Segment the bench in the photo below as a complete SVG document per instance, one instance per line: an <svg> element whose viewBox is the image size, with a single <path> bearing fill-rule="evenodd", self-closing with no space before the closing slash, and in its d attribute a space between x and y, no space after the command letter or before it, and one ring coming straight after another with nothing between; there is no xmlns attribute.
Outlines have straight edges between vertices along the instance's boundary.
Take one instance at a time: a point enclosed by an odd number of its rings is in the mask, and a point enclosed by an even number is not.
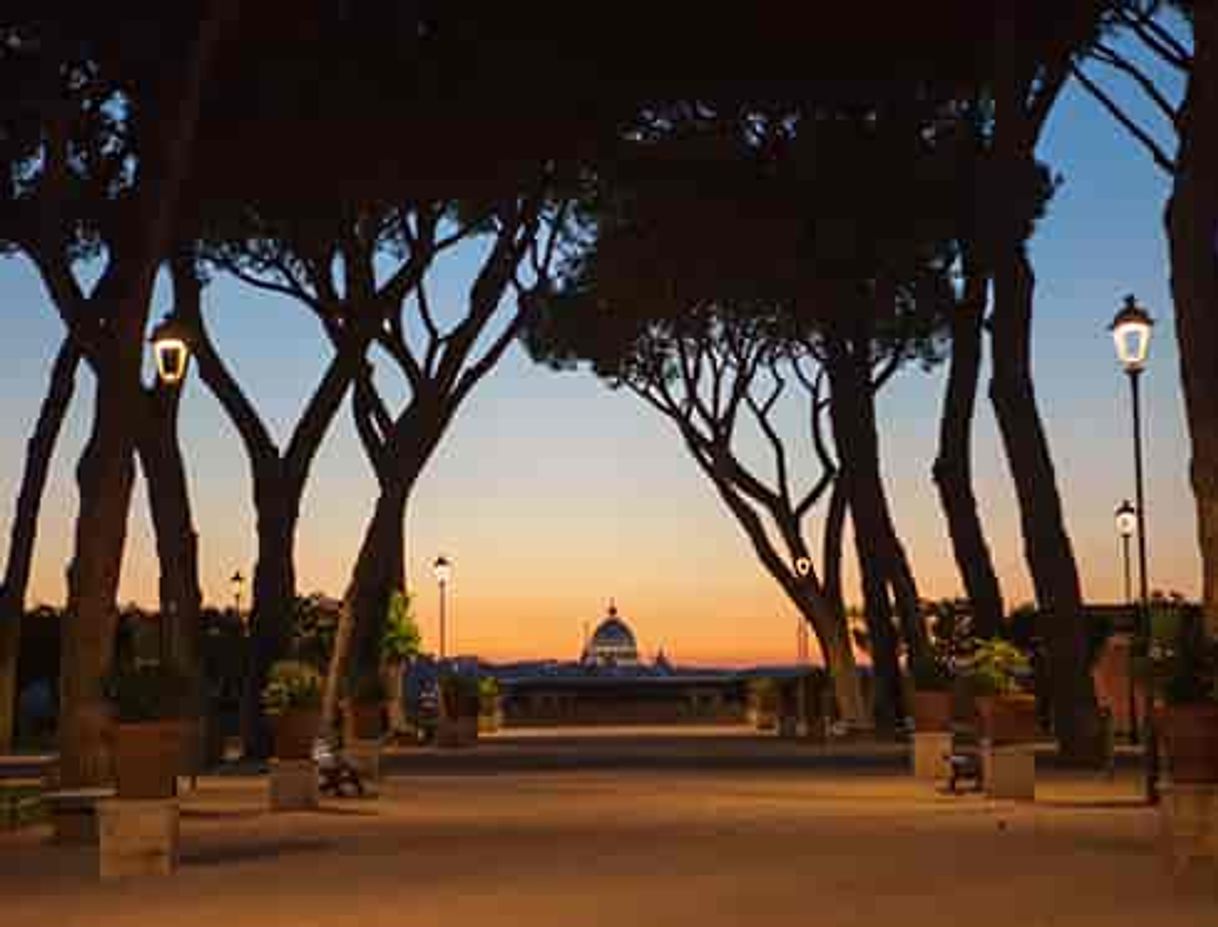
<svg viewBox="0 0 1218 927"><path fill-rule="evenodd" d="M56 757L48 755L0 755L0 827L11 827L19 825L26 813L38 807L54 771Z"/></svg>
<svg viewBox="0 0 1218 927"><path fill-rule="evenodd" d="M364 795L364 787L358 771L350 761L330 740L318 739L314 746L314 758L316 762L319 778L319 791L323 794L332 794L337 797L342 795L344 786L350 785L360 797Z"/></svg>
<svg viewBox="0 0 1218 927"><path fill-rule="evenodd" d="M961 781L971 783L971 791L981 791L984 786L981 747L975 728L970 725L958 724L952 726L952 746L950 752L943 756L948 765L949 773L947 791L951 794L959 794Z"/></svg>
<svg viewBox="0 0 1218 927"><path fill-rule="evenodd" d="M961 747L953 749L946 757L949 767L949 777L947 788L951 794L959 794L959 781L964 780L973 782L972 791L981 791L983 787L982 763L980 753L974 749Z"/></svg>

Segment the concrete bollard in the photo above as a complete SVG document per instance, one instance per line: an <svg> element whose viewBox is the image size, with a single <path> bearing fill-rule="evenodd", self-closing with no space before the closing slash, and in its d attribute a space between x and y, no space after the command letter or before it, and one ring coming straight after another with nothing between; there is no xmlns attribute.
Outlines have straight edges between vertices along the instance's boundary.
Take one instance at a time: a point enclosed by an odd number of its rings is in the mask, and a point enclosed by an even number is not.
<svg viewBox="0 0 1218 927"><path fill-rule="evenodd" d="M1173 784L1161 788L1160 819L1160 834L1163 852L1173 872L1180 872L1195 860L1213 864L1218 861L1218 787L1213 784Z"/></svg>
<svg viewBox="0 0 1218 927"><path fill-rule="evenodd" d="M950 767L948 759L952 749L952 736L950 732L936 731L920 732L914 731L912 758L913 766L913 774L916 779L936 782L948 779L950 775Z"/></svg>
<svg viewBox="0 0 1218 927"><path fill-rule="evenodd" d="M289 760L273 759L270 768L270 802L272 811L312 810L319 806L319 779L315 760Z"/></svg>
<svg viewBox="0 0 1218 927"><path fill-rule="evenodd" d="M1024 800L1035 800L1035 757L1034 748L1032 744L994 745L987 743L982 746L982 771L985 793L989 798Z"/></svg>
<svg viewBox="0 0 1218 927"><path fill-rule="evenodd" d="M102 879L131 876L169 875L178 867L179 844L179 807L177 799L134 799L117 798L104 800L98 803L99 872Z"/></svg>

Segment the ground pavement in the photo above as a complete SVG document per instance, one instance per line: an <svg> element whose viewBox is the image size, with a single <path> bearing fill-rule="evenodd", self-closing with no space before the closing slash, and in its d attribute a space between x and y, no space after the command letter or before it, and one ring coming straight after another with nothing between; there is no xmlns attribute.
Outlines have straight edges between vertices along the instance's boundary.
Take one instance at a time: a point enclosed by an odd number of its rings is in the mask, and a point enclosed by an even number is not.
<svg viewBox="0 0 1218 927"><path fill-rule="evenodd" d="M1114 779L1046 771L1034 806L939 795L901 774L897 751L817 747L749 738L620 736L511 738L466 751L405 751L389 759L391 774L380 799L327 800L317 813L272 814L266 810L266 779L245 775L208 776L183 800L183 866L174 877L100 883L89 852L50 845L44 827L0 835L0 925L4 926L251 927L490 925L577 927L584 925L816 925L901 925L1216 927L1218 896L1213 868L1172 878L1156 850L1156 813L1138 805L1135 773L1121 770Z"/></svg>

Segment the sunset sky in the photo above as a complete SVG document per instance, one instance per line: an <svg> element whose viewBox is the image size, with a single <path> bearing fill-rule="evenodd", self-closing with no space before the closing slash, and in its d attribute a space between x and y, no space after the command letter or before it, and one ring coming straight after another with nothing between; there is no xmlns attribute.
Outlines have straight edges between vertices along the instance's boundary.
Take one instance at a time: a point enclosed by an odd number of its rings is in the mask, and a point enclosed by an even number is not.
<svg viewBox="0 0 1218 927"><path fill-rule="evenodd" d="M464 407L418 486L407 522L410 578L427 647L436 648L437 593L429 564L442 551L454 562L449 633L455 650L492 659L577 655L585 621L598 621L612 595L649 658L660 645L676 663L747 663L795 658L796 613L758 564L749 546L664 421L630 395L611 392L587 373L556 373L534 365L515 347ZM1161 217L1167 181L1088 98L1071 85L1053 115L1041 154L1064 179L1033 245L1038 280L1034 374L1087 599L1113 602L1121 596L1120 561L1112 510L1133 492L1127 381L1116 364L1107 325L1126 292L1134 292L1158 320L1144 384L1151 585L1197 595L1199 568ZM315 383L329 352L314 322L297 306L219 277L204 296L213 334L250 395L281 438ZM930 476L945 369L927 373L911 366L889 385L880 398L881 438L889 497L924 596L949 596L961 591ZM181 421L201 542L201 573L208 602L230 603L229 574L253 572L254 535L247 462L239 441L214 400L192 375L186 389ZM62 330L29 263L14 258L0 261L0 552L4 552L27 439ZM345 406L315 465L305 500L297 559L301 590L340 596L376 494ZM76 501L72 475L91 413L91 380L82 373L44 508L30 601L62 602ZM977 490L1007 602L1012 606L1030 598L1012 490L990 408L981 397L974 449ZM155 603L156 562L142 490L133 511L120 599ZM458 300L468 284L469 255L445 264L437 291L441 299ZM853 563L847 573L849 598L858 599ZM797 409L790 409L790 434L798 433ZM154 317L166 308L162 291Z"/></svg>

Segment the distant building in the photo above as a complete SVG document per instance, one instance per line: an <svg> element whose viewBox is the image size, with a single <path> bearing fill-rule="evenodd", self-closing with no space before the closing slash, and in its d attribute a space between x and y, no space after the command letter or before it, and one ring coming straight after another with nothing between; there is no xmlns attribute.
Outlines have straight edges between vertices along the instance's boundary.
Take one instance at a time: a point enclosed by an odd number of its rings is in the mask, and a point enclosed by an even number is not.
<svg viewBox="0 0 1218 927"><path fill-rule="evenodd" d="M625 621L619 618L615 603L611 600L606 618L598 625L582 654L580 662L586 666L611 667L617 666L632 667L639 665L637 643L633 633Z"/></svg>
<svg viewBox="0 0 1218 927"><path fill-rule="evenodd" d="M499 680L505 725L514 726L567 724L586 725L607 724L742 723L747 717L749 680L762 672L714 669L684 669L674 665L660 648L651 664L641 659L635 633L611 600L606 614L587 639L577 661L543 660L501 665L482 665L481 672ZM779 677L807 676L811 669L805 665L767 669L765 675Z"/></svg>

